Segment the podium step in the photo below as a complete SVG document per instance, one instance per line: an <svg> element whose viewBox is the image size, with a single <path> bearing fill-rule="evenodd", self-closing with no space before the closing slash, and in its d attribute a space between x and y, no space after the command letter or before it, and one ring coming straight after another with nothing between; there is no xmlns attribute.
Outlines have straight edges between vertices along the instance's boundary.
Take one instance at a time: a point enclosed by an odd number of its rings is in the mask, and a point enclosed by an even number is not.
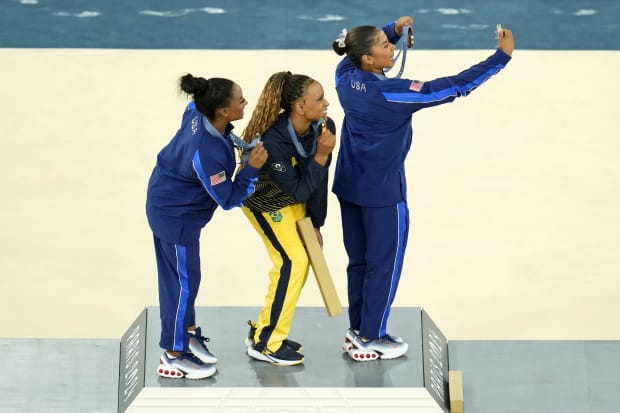
<svg viewBox="0 0 620 413"><path fill-rule="evenodd" d="M444 413L425 388L261 388L235 388L215 387L208 389L186 388L145 388L125 412L131 413L206 412L231 413L238 412L313 412L348 413L353 411L357 413L395 412L420 413Z"/></svg>
<svg viewBox="0 0 620 413"><path fill-rule="evenodd" d="M176 411L198 409L216 409L222 411L266 412L280 406L287 411L322 412L348 411L371 408L376 412L383 406L393 411L447 412L447 391L448 369L447 340L424 311L414 307L393 307L388 331L403 338L409 345L408 354L398 359L363 362L353 360L341 349L348 323L347 313L330 318L323 307L297 307L290 337L303 344L304 365L281 367L252 359L247 355L244 340L248 332L247 320L255 320L261 308L256 307L196 307L196 320L204 335L210 338L209 349L218 357L217 372L214 376L201 380L172 379L159 377L156 371L163 350L159 347L160 331L159 307L147 307L121 339L121 354L119 378L119 411Z"/></svg>

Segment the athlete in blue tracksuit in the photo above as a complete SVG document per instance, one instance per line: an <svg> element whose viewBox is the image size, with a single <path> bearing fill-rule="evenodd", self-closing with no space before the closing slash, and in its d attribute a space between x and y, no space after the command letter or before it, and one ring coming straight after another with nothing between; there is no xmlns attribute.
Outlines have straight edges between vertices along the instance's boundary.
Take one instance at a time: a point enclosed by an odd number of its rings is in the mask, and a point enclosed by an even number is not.
<svg viewBox="0 0 620 413"><path fill-rule="evenodd" d="M375 357L394 358L406 353L406 344L400 338L388 335L386 328L391 306L395 296L401 273L409 226L404 162L412 142L412 114L421 109L451 102L457 97L465 96L501 70L511 58L512 46L504 44L508 54L500 48L486 60L456 75L423 82L397 78L385 78L382 68L391 67L394 47L404 27L412 24L411 17L403 17L379 29L372 26L360 26L344 34L333 43L337 54L347 54L336 68L336 90L345 114L333 186L333 191L340 201L345 248L349 258L347 270L350 329L345 340L345 350L362 347L368 342L377 344L364 349ZM352 346L346 344L359 337L365 338ZM512 34L507 30L501 36L508 36L512 42Z"/></svg>
<svg viewBox="0 0 620 413"><path fill-rule="evenodd" d="M183 114L181 126L169 144L158 153L156 165L149 180L146 207L148 221L153 232L158 272L161 327L160 347L167 350L160 360L159 375L167 377L205 378L216 372L214 367L207 368L203 363L214 364L217 360L203 344L209 339L190 331L196 328L194 304L201 279L199 241L201 229L209 222L218 206L226 210L241 206L243 200L253 192L259 169L264 164L267 155L261 145L250 153L249 162L232 181L236 167L234 148L231 140L233 127L230 121L242 118L246 102L238 85L225 79L208 79L185 76L182 82L183 90L193 96L194 100L187 107Z"/></svg>

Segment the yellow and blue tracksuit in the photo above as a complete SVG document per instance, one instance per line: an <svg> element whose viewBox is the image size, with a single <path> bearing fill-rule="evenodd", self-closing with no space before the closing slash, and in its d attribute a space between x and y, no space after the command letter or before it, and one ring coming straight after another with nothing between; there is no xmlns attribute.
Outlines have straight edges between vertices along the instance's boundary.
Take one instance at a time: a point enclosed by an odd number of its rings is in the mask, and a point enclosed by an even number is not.
<svg viewBox="0 0 620 413"><path fill-rule="evenodd" d="M243 211L263 241L273 264L269 274L270 279L264 305L256 322L256 330L254 338L256 350L276 352L289 334L297 302L308 275L309 263L306 251L297 230L296 222L309 215L315 229L323 226L327 212L328 171L331 155L325 167L314 161L314 147L320 131L314 124L303 136L297 136L297 140L303 147L302 151L307 157L299 153L291 137L294 130L288 127L289 119L282 113L274 125L262 135L263 144L268 153L268 159L260 172L255 192L244 201ZM335 126L332 120L328 118L327 126L331 132L335 134Z"/></svg>
<svg viewBox="0 0 620 413"><path fill-rule="evenodd" d="M350 327L359 331L361 335L374 339L386 335L387 321L400 278L409 225L404 161L412 144L412 114L419 110L451 102L457 97L466 96L484 82L504 68L511 58L499 49L484 61L456 75L423 82L409 79L391 78L357 69L347 56L337 66L335 80L337 93L345 114L341 134L339 150L332 189L341 204L344 243L349 259L347 270ZM396 43L395 21L382 28L391 43Z"/></svg>
<svg viewBox="0 0 620 413"><path fill-rule="evenodd" d="M246 165L232 181L237 166L231 137L233 125L229 124L223 136L191 102L187 107L183 115L181 126L171 141L160 152L148 184L146 211L149 224L153 232L158 272L161 330L160 346L164 349L185 352L189 343L188 326L196 325L194 305L201 278L199 250L200 230L209 222L218 206L226 210L241 206L243 200L253 192L259 169Z"/></svg>

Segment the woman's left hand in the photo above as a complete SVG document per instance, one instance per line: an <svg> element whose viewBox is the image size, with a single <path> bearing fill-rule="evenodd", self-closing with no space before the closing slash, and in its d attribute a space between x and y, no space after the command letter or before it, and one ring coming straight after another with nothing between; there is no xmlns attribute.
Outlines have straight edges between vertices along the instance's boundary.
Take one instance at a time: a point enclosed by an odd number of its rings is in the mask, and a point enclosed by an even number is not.
<svg viewBox="0 0 620 413"><path fill-rule="evenodd" d="M317 237L318 242L321 248L323 248L323 240L322 235L320 231L320 228L314 228L315 232L315 233Z"/></svg>
<svg viewBox="0 0 620 413"><path fill-rule="evenodd" d="M396 34L400 36L401 34L402 36L402 31L403 27L408 26L412 26L413 24L413 18L410 16L402 16L396 20L395 29Z"/></svg>

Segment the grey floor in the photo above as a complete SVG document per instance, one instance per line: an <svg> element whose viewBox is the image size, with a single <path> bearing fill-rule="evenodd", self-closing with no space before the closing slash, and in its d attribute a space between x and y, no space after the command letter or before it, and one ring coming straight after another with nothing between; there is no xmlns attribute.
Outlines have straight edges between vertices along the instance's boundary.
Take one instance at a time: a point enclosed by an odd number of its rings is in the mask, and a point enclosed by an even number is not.
<svg viewBox="0 0 620 413"><path fill-rule="evenodd" d="M256 318L258 309L253 307L230 307L198 308L198 317L214 340L211 346L220 359L218 373L211 379L196 381L159 379L154 371L160 352L157 342L159 333L158 308L149 308L145 383L146 387L185 386L216 387L257 386L325 387L330 386L353 387L423 387L419 331L419 308L394 308L390 323L390 332L403 336L411 345L408 357L397 360L363 363L354 362L343 355L339 348L347 323L346 314L330 319L322 308L299 308L290 337L304 343L305 365L288 368L280 368L252 360L245 354L243 339L247 333L247 320ZM618 413L620 407L620 341L460 341L449 342L450 370L463 370L465 413ZM35 339L11 339L1 338L0 349L9 365L5 365L7 374L0 375L0 413L19 412L117 412L119 340Z"/></svg>
<svg viewBox="0 0 620 413"><path fill-rule="evenodd" d="M450 368L463 371L464 399L467 413L489 413L493 412L512 413L620 413L620 341L450 341L449 346Z"/></svg>
<svg viewBox="0 0 620 413"><path fill-rule="evenodd" d="M247 319L256 319L259 311L258 307L202 307L197 309L197 320L204 320L203 334L209 336L212 340L208 347L218 356L218 372L212 379L197 381L183 381L182 386L205 387L215 386L230 387L275 386L310 387L423 387L420 323L421 312L419 308L394 308L390 325L394 333L402 336L410 345L411 349L405 357L380 363L357 363L340 350L348 324L346 313L330 319L323 308L300 307L296 312L290 337L303 344L304 364L287 368L278 367L252 359L247 355L244 340L248 333ZM145 387L180 386L179 381L157 377L155 370L162 351L158 346L160 330L158 307L149 307Z"/></svg>
<svg viewBox="0 0 620 413"><path fill-rule="evenodd" d="M0 413L27 412L66 413L71 412L116 412L118 383L120 340L107 339L97 340L58 339L8 339L0 338L0 350L6 361L4 370L5 374L0 374Z"/></svg>

